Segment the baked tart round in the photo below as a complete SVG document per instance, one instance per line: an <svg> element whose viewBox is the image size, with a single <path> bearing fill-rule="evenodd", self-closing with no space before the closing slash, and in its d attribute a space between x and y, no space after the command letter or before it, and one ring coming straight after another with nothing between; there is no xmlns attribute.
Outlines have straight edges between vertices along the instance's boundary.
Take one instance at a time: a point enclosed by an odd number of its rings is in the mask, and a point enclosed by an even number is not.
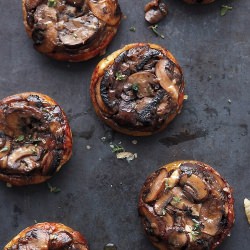
<svg viewBox="0 0 250 250"><path fill-rule="evenodd" d="M48 96L40 93L30 92L8 96L0 101L0 180L18 186L41 183L49 179L54 174L59 171L63 164L67 162L71 156L72 152L72 136L70 127L64 112L56 102Z"/></svg>
<svg viewBox="0 0 250 250"><path fill-rule="evenodd" d="M127 45L123 48L113 53L99 62L92 76L90 92L93 105L98 116L108 125L113 129L122 133L135 136L146 136L162 130L168 125L181 110L184 97L184 82L182 70L178 63L171 53L166 49L156 44L140 43L136 43Z"/></svg>
<svg viewBox="0 0 250 250"><path fill-rule="evenodd" d="M38 223L25 229L21 232L4 247L4 250L89 250L86 240L80 233L76 231L71 228L59 223L51 223L46 222L42 223Z"/></svg>
<svg viewBox="0 0 250 250"><path fill-rule="evenodd" d="M226 181L211 167L204 163L196 161L177 161L164 166L149 176L144 184L140 193L139 204L139 212L145 232L154 246L161 250L189 249L202 250L208 250L215 249L223 240L229 234L234 222L234 202L232 194L232 189Z"/></svg>
<svg viewBox="0 0 250 250"><path fill-rule="evenodd" d="M115 35L121 20L122 14L117 0L102 0L98 1L94 0L22 0L23 6L24 25L28 34L33 40L35 49L44 54L57 60L70 61L74 62L87 60L105 52L106 48Z"/></svg>

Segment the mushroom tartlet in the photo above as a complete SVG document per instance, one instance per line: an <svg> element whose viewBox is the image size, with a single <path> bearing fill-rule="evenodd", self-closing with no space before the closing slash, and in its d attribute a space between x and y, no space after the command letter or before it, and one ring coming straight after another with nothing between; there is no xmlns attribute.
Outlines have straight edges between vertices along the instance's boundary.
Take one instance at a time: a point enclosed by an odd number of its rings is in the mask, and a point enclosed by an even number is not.
<svg viewBox="0 0 250 250"><path fill-rule="evenodd" d="M90 89L92 101L97 115L108 125L113 129L122 133L135 136L145 136L163 130L174 118L179 113L181 109L184 97L184 82L181 68L171 53L158 45L152 44L137 43L128 45L105 58L98 64L92 76Z"/></svg>
<svg viewBox="0 0 250 250"><path fill-rule="evenodd" d="M60 107L54 100L47 96L39 93L27 92L10 96L0 101L0 179L13 185L19 186L40 183L46 181L68 161L72 153L72 134L66 117L63 111Z"/></svg>
<svg viewBox="0 0 250 250"><path fill-rule="evenodd" d="M38 51L47 55L57 60L70 61L74 62L87 60L103 53L110 42L116 33L121 20L122 14L117 0L103 0L99 1L93 0L23 0L23 6L24 22L27 33L34 40L34 46Z"/></svg>
<svg viewBox="0 0 250 250"><path fill-rule="evenodd" d="M213 2L216 0L182 0L185 2L189 4L208 4Z"/></svg>
<svg viewBox="0 0 250 250"><path fill-rule="evenodd" d="M178 161L166 165L149 176L144 185L141 191L139 201L139 211L144 229L150 240L157 249L164 250L184 249L207 250L215 249L230 232L234 222L234 201L232 195L232 189L226 181L210 166L201 162L193 161Z"/></svg>
<svg viewBox="0 0 250 250"><path fill-rule="evenodd" d="M44 249L49 250L87 250L89 249L86 241L84 237L78 232L62 224L56 223L51 223L46 222L42 223L38 223L25 229L21 232L5 246L4 250L40 250Z"/></svg>

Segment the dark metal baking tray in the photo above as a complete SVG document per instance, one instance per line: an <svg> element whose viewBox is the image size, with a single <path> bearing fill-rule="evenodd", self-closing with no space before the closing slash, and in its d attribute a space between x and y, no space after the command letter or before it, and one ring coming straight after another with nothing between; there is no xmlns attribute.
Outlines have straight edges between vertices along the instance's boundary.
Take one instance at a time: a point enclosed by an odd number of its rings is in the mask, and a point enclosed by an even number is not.
<svg viewBox="0 0 250 250"><path fill-rule="evenodd" d="M243 206L243 197L250 197L250 140L249 136L250 114L250 70L250 32L249 25L250 1L241 0L235 1L219 1L207 6L189 6L178 0L168 0L170 11L168 16L159 26L159 31L165 35L165 40L155 36L144 21L143 10L146 0L131 1L121 0L120 3L125 16L117 35L107 50L108 54L126 44L134 42L151 42L160 44L166 47L176 56L184 70L186 83L186 93L189 97L185 104L181 115L162 133L146 138L136 138L138 145L130 143L134 138L113 132L99 121L94 112L89 95L89 86L91 74L100 57L87 62L74 64L54 61L36 52L32 47L32 43L27 36L22 23L21 0L0 0L1 13L0 18L0 54L1 58L0 75L0 98L19 92L34 91L45 93L58 101L68 115L74 136L73 157L49 183L62 189L58 194L50 193L46 183L34 186L18 188L7 188L4 183L0 183L0 216L1 220L0 231L0 248L21 230L37 221L55 221L64 223L82 232L88 240L91 250L101 250L106 243L114 242L120 250L152 250L153 248L143 233L137 211L138 193L144 181L149 174L166 163L181 159L195 159L203 161L211 165L223 175L234 188L236 215L236 222L231 234L219 248L222 250L249 249L250 239L249 226L245 217ZM125 149L138 154L138 158L130 163L116 159L109 146L110 141L117 143L121 142ZM219 16L221 4L233 5L233 10L223 17ZM128 31L131 26L136 26L136 32ZM107 137L106 142L102 142L101 137ZM86 149L87 144L92 149Z"/></svg>

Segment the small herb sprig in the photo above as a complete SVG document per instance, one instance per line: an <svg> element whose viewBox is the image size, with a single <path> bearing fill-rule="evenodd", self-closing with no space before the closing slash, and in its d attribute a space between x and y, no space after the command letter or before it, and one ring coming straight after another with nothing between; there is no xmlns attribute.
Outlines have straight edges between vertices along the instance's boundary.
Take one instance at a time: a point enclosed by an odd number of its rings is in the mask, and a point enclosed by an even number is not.
<svg viewBox="0 0 250 250"><path fill-rule="evenodd" d="M201 234L201 230L202 224L198 221L196 219L192 219L193 223L194 222L191 233L192 238L194 239Z"/></svg>
<svg viewBox="0 0 250 250"><path fill-rule="evenodd" d="M119 71L115 73L117 74L114 76L116 76L116 80L121 81L126 79L126 75L123 75L122 72Z"/></svg>
<svg viewBox="0 0 250 250"><path fill-rule="evenodd" d="M225 16L227 13L227 12L232 10L233 8L233 7L226 5L222 5L221 8L220 14L221 16Z"/></svg>
<svg viewBox="0 0 250 250"><path fill-rule="evenodd" d="M162 34L158 32L160 31L156 30L158 29L158 24L153 25L148 27L156 34L154 35L161 37L163 39L166 37Z"/></svg>
<svg viewBox="0 0 250 250"><path fill-rule="evenodd" d="M123 147L115 144L110 144L110 147L113 153L115 153L124 152L125 150Z"/></svg>
<svg viewBox="0 0 250 250"><path fill-rule="evenodd" d="M54 186L54 187L49 183L47 183L47 185L49 189L50 192L53 193L57 193L61 192L61 189L57 187Z"/></svg>
<svg viewBox="0 0 250 250"><path fill-rule="evenodd" d="M182 199L180 197L175 196L174 195L173 200L175 203L180 203Z"/></svg>
<svg viewBox="0 0 250 250"><path fill-rule="evenodd" d="M136 30L137 29L133 26L132 26L128 29L132 32L135 32Z"/></svg>
<svg viewBox="0 0 250 250"><path fill-rule="evenodd" d="M47 2L48 7L55 7L57 3L57 0L48 0L48 4Z"/></svg>

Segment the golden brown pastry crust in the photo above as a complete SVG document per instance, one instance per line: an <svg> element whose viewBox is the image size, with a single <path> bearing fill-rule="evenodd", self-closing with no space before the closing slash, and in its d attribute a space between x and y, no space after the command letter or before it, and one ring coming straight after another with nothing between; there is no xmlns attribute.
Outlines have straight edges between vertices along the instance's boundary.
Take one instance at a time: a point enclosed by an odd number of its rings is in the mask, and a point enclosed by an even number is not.
<svg viewBox="0 0 250 250"><path fill-rule="evenodd" d="M72 133L66 116L64 112L56 102L48 96L40 93L32 92L26 92L7 97L0 101L0 115L1 119L0 124L1 137L0 162L0 180L7 182L13 185L19 186L33 184L37 184L48 180L54 173L59 171L62 166L70 159L72 152Z"/></svg>
<svg viewBox="0 0 250 250"><path fill-rule="evenodd" d="M137 136L147 136L160 131L164 130L167 126L181 110L184 98L184 83L182 71L177 61L169 51L159 45L147 43L136 43L127 45L121 49L114 52L110 55L99 62L93 73L91 81L90 92L91 98L96 112L99 117L108 125L113 129L119 132L130 135ZM107 73L110 68L116 62L117 58L122 56L123 53L129 53L134 49L145 49L153 53L157 52L160 53L160 58L165 59L173 65L174 70L172 71L170 70L171 77L175 74L179 74L179 85L172 82L169 86L159 87L160 91L165 90L171 100L170 101L173 106L167 116L163 120L161 124L157 124L157 128L148 127L144 126L138 127L133 127L129 128L125 126L119 125L112 117L112 110L105 103L102 97L101 88L102 80ZM141 69L137 71L140 73L146 71L147 75L150 70ZM113 71L113 80L118 72ZM160 59L154 59L159 63ZM163 85L168 83L163 81ZM175 73L173 71L178 71L178 73ZM144 56L144 51L141 56ZM176 82L176 79L172 80ZM116 83L117 85L117 78Z"/></svg>
<svg viewBox="0 0 250 250"><path fill-rule="evenodd" d="M141 189L139 200L139 212L145 232L154 246L161 250L190 249L203 250L207 249L211 250L216 248L230 232L234 222L234 200L232 194L232 189L226 181L210 166L204 163L196 161L185 160L171 163L164 166L149 176Z"/></svg>
<svg viewBox="0 0 250 250"><path fill-rule="evenodd" d="M39 37L40 35L34 35L35 31L43 29L50 34L41 44L37 44L34 40L34 46L39 52L43 53L52 58L61 61L79 62L88 60L96 56L104 53L106 48L112 40L116 33L121 20L122 14L117 0L105 0L98 3L93 0L80 1L86 10L87 16L89 12L92 18L88 20L95 20L96 30L86 41L81 42L77 45L71 43L71 47L64 44L60 38L59 33L62 32L62 28L64 24L61 23L65 18L61 20L54 20L49 15L49 20L45 29L42 22L38 25L34 22L34 18L33 16L37 6L47 5L48 0L22 0L23 18L25 28L30 38ZM77 35L72 31L76 28L72 24L68 25L69 31L72 35L71 40L78 39ZM64 4L70 7L69 11L72 11L72 7L78 7L68 3L73 1L69 1ZM82 16L77 14L74 18L76 19ZM103 9L105 9L107 13L103 15ZM31 6L29 11L26 6ZM31 25L28 20L33 20ZM70 16L68 20L72 20L72 16ZM40 28L33 28L37 25ZM92 26L88 24L90 30ZM80 25L82 21L79 21L79 26ZM61 3L61 0L56 0ZM68 28L63 28L67 30Z"/></svg>
<svg viewBox="0 0 250 250"><path fill-rule="evenodd" d="M59 223L50 223L46 222L42 223L39 223L32 226L28 227L22 231L7 244L4 248L4 250L17 250L20 243L22 247L27 247L28 249L32 249L36 247L39 247L35 249L48 249L59 250L63 247L66 247L62 249L79 250L89 250L86 240L80 233L76 231L71 228ZM38 238L27 236L27 232L32 234L33 231L37 236L38 234ZM59 246L59 248L55 248L55 246ZM28 242L24 238L28 239ZM40 248L42 244L43 248ZM26 249L26 248L22 248L22 249ZM57 242L54 241L57 240Z"/></svg>

